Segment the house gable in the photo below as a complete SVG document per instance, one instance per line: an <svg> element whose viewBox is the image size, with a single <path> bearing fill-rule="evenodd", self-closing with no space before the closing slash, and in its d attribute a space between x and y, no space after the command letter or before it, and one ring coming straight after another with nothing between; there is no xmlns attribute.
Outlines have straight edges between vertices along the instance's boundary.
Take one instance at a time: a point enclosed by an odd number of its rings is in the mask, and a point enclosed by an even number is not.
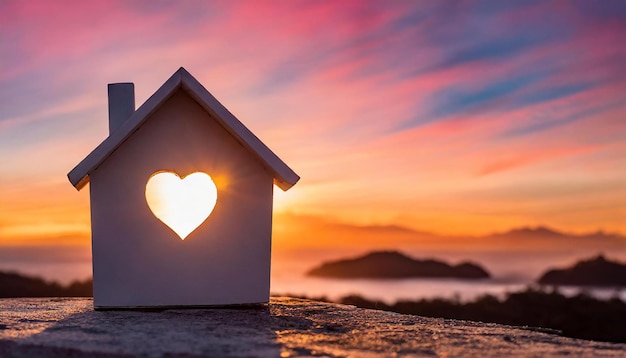
<svg viewBox="0 0 626 358"><path fill-rule="evenodd" d="M153 113L175 93L179 90L184 91L199 104L202 108L243 146L260 159L267 170L272 174L275 184L283 190L287 190L299 180L299 176L294 172L234 116L191 75L182 66L141 106L123 123L74 168L68 174L69 181L79 190L90 181L89 175L101 165L114 152L116 148L130 138Z"/></svg>

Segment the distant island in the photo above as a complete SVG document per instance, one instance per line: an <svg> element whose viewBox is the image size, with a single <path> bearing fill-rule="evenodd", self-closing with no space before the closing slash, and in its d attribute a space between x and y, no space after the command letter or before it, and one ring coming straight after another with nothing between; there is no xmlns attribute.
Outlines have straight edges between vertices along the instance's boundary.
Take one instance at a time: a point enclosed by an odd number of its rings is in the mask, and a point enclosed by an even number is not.
<svg viewBox="0 0 626 358"><path fill-rule="evenodd" d="M472 279L484 279L490 277L489 273L481 267L472 263L463 263L453 266L443 262L431 259L425 260L417 260L396 251L380 251L371 253L356 258L327 262L309 271L307 275L311 276L331 278L359 278L382 279L413 278L449 278Z"/></svg>
<svg viewBox="0 0 626 358"><path fill-rule="evenodd" d="M42 279L11 272L0 272L0 298L27 297L92 297L93 293L92 284L92 280L90 279L81 282L79 281L74 282L67 286L63 286L53 282L47 282Z"/></svg>
<svg viewBox="0 0 626 358"><path fill-rule="evenodd" d="M601 287L626 287L626 264L607 260L602 254L597 257L577 262L574 266L563 269L553 269L548 271L539 278L538 283L550 285L594 286Z"/></svg>

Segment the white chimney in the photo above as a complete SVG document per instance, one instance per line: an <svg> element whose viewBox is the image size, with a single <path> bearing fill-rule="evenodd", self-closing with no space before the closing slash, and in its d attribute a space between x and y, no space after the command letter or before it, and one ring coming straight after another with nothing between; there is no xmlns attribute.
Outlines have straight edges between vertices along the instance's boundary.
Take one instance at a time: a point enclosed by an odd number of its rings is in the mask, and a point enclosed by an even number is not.
<svg viewBox="0 0 626 358"><path fill-rule="evenodd" d="M109 134L113 133L118 127L134 113L135 109L134 87L134 83L114 83L112 84L108 84L108 95L109 117Z"/></svg>

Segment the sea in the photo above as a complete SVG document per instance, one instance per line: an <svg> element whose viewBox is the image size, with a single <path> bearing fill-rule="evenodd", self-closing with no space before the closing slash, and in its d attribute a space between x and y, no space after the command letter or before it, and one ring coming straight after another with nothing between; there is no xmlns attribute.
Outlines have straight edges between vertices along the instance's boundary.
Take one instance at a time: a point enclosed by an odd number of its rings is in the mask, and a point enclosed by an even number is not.
<svg viewBox="0 0 626 358"><path fill-rule="evenodd" d="M521 291L534 284L532 276L516 275L496 275L490 279L474 280L413 278L409 279L335 279L306 276L306 273L317 260L302 264L302 259L292 260L274 260L272 268L271 283L271 294L278 295L303 296L314 298L322 297L335 301L349 295L356 295L373 300L379 300L390 304L400 300L413 300L435 298L451 299L466 302L487 294L501 298L512 292ZM12 271L27 275L40 277L48 281L54 281L65 284L90 278L92 274L91 262L87 260L70 262L62 261L57 262L53 261L39 262L14 260L10 261L2 260L0 264L0 271ZM626 302L626 289L577 287L559 287L559 292L569 296L585 293L600 299L606 299L617 297Z"/></svg>

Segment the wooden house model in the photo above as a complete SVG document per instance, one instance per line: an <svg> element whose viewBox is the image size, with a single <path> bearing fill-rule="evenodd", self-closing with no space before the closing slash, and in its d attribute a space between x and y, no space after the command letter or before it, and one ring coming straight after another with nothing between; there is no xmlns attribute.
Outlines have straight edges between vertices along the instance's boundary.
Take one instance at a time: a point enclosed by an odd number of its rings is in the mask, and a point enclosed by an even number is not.
<svg viewBox="0 0 626 358"><path fill-rule="evenodd" d="M94 299L94 308L174 306L202 306L261 303L269 301L273 190L274 185L286 191L299 180L298 176L215 98L184 68L180 68L142 105L135 111L133 83L109 84L109 136L73 169L68 174L70 182L79 190L89 183L91 216Z"/></svg>

